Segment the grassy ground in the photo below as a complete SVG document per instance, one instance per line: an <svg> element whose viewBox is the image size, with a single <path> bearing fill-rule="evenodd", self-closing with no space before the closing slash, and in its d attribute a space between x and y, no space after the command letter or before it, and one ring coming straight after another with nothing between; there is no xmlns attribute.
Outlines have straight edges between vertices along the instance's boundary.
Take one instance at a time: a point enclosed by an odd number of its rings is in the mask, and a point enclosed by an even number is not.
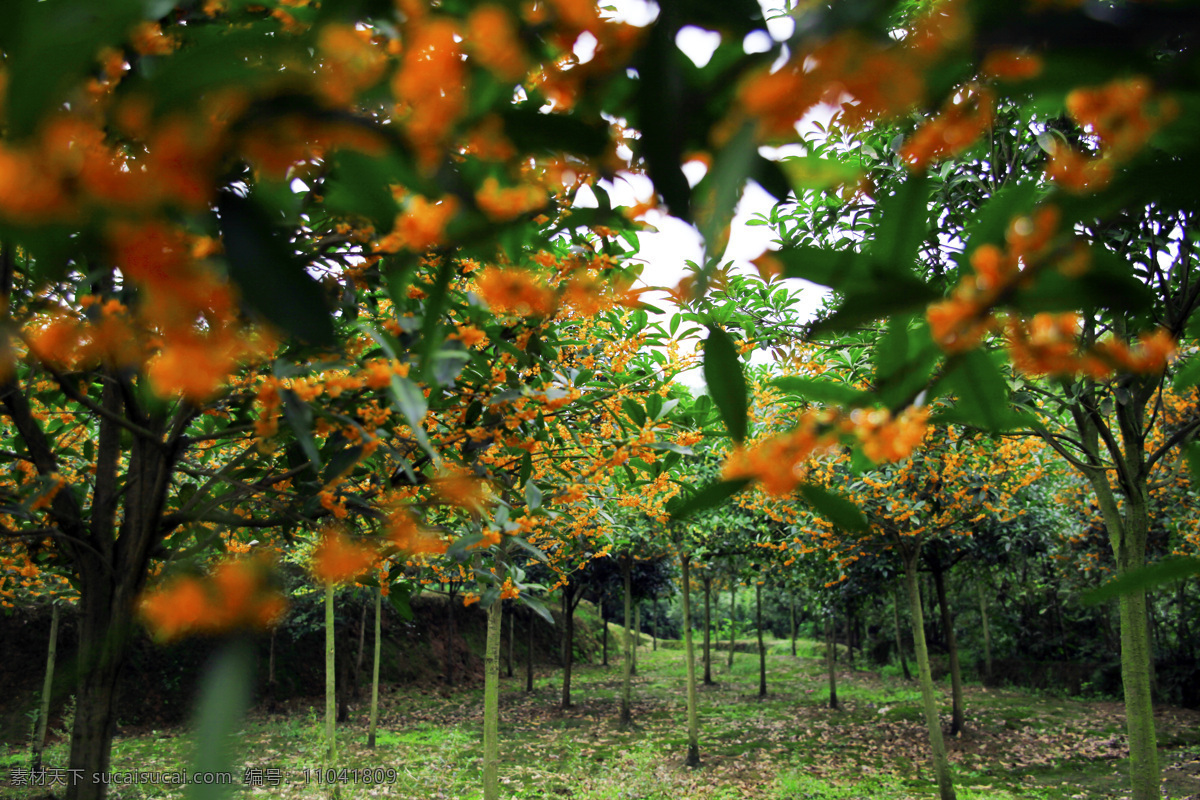
<svg viewBox="0 0 1200 800"><path fill-rule="evenodd" d="M809 648L793 659L785 641L770 644L767 699L757 698L757 655L738 652L731 672L724 651L714 655L715 686L700 688L702 768L690 771L682 765L686 747L684 669L681 650L641 651L635 687L635 729L623 732L616 726L621 678L620 667L576 666L571 710L559 710L560 674L538 671L534 692L526 694L521 669L502 688L502 778L506 797L588 800L683 800L687 798L764 798L768 800L897 800L935 797L915 685L894 677L842 667L839 671L840 710L828 710L823 661ZM482 686L448 692L429 687L390 687L383 690L380 732L375 750L366 748L366 703L339 729L340 767L361 771L336 787L316 782L323 749L319 699L279 715L252 714L238 742L239 770L261 770L263 785L241 785L247 774L237 773L238 795L307 800L331 795L432 800L479 796ZM1080 701L972 686L967 689L968 731L948 741L960 798L1033 798L1040 800L1119 798L1126 794L1123 715L1117 703ZM109 796L123 800L182 797L180 786L144 782L151 776L187 769L192 745L187 730L146 730L117 739L112 766L116 774L145 773L140 783L114 788ZM1157 719L1169 798L1200 796L1200 713L1163 708ZM28 764L26 755L13 749L0 756L0 774ZM8 780L0 788L0 798L33 798L47 791L12 787ZM60 741L48 750L46 764L65 765L65 746Z"/></svg>

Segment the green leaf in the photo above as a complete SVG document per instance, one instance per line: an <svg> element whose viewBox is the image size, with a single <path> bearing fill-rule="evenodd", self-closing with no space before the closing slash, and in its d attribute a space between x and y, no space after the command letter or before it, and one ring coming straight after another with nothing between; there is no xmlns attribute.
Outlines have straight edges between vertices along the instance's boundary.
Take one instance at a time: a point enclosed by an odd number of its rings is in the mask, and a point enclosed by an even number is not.
<svg viewBox="0 0 1200 800"><path fill-rule="evenodd" d="M303 452L315 473L320 471L322 463L311 429L312 413L308 406L290 389L284 389L279 392L283 403L284 416Z"/></svg>
<svg viewBox="0 0 1200 800"><path fill-rule="evenodd" d="M356 445L342 448L330 458L323 471L321 477L322 483L327 483L351 469L356 465L363 451L362 445Z"/></svg>
<svg viewBox="0 0 1200 800"><path fill-rule="evenodd" d="M957 421L971 423L991 431L1001 431L1012 422L1012 416L1008 407L1009 388L996 363L986 351L976 349L951 360L951 370L940 383L956 395L955 409L958 413L954 417Z"/></svg>
<svg viewBox="0 0 1200 800"><path fill-rule="evenodd" d="M527 108L517 108L502 113L505 134L521 152L540 151L558 153L566 150L579 155L594 156L600 155L611 143L607 125L583 120L574 115L559 113L547 113Z"/></svg>
<svg viewBox="0 0 1200 800"><path fill-rule="evenodd" d="M1192 478L1193 482L1200 483L1200 442L1193 441L1188 443L1184 447L1184 452Z"/></svg>
<svg viewBox="0 0 1200 800"><path fill-rule="evenodd" d="M411 430L419 445L432 457L436 458L427 434L422 423L428 407L426 399L420 388L412 381L407 378L396 375L392 375L390 383L394 403L405 418Z"/></svg>
<svg viewBox="0 0 1200 800"><path fill-rule="evenodd" d="M683 455L694 455L694 451L689 447L680 445L674 442L660 441L655 441L647 445L650 449L663 451L667 451Z"/></svg>
<svg viewBox="0 0 1200 800"><path fill-rule="evenodd" d="M449 283L455 272L454 261L448 257L442 259L434 284L425 300L418 355L421 374L427 383L436 388L438 380L431 367L432 357L441 343L442 337L439 330L441 325L441 314L447 299Z"/></svg>
<svg viewBox="0 0 1200 800"><path fill-rule="evenodd" d="M5 94L7 135L16 140L33 134L47 112L61 104L93 66L97 53L106 45L118 45L141 18L142 7L138 0L109 0L99 3L89 0L58 0L54 3L35 0L5 0L3 30L0 34L0 47L7 55L8 80Z"/></svg>
<svg viewBox="0 0 1200 800"><path fill-rule="evenodd" d="M1200 559L1192 557L1177 557L1165 559L1157 563L1130 570L1083 595L1081 599L1085 604L1096 605L1118 596L1140 592L1174 581L1200 574Z"/></svg>
<svg viewBox="0 0 1200 800"><path fill-rule="evenodd" d="M529 481L525 483L524 494L527 508L531 511L538 509L542 505L543 494L534 482Z"/></svg>
<svg viewBox="0 0 1200 800"><path fill-rule="evenodd" d="M508 537L507 541L512 543L525 550L535 558L544 563L549 563L549 559L545 552L523 538L514 536L515 537Z"/></svg>
<svg viewBox="0 0 1200 800"><path fill-rule="evenodd" d="M1200 357L1194 356L1180 366L1172 382L1174 390L1178 392L1184 392L1200 383Z"/></svg>
<svg viewBox="0 0 1200 800"><path fill-rule="evenodd" d="M553 626L555 623L553 617L541 602L525 594L520 594L517 600L526 606L536 613L546 621Z"/></svg>
<svg viewBox="0 0 1200 800"><path fill-rule="evenodd" d="M781 168L798 195L805 190L822 190L857 182L863 174L861 165L854 163L846 163L839 160L812 155L785 157L779 163Z"/></svg>
<svg viewBox="0 0 1200 800"><path fill-rule="evenodd" d="M696 196L699 202L695 210L696 226L704 239L706 254L706 277L708 269L715 269L719 252L717 248L731 222L744 185L751 172L757 152L757 127L754 121L746 121L738 131L718 152L711 168L696 188Z"/></svg>
<svg viewBox="0 0 1200 800"><path fill-rule="evenodd" d="M270 217L253 201L225 191L218 199L217 206L231 278L236 282L245 301L266 319L297 339L317 346L329 346L335 343L334 331L324 293L320 286L305 270L304 265L283 238L275 235Z"/></svg>
<svg viewBox="0 0 1200 800"><path fill-rule="evenodd" d="M463 561L466 559L468 550L477 546L485 540L481 533L473 533L460 536L453 541L447 549L445 556L449 560Z"/></svg>
<svg viewBox="0 0 1200 800"><path fill-rule="evenodd" d="M793 278L799 278L840 291L855 285L864 280L870 280L873 262L870 256L848 250L838 250L802 245L780 249L771 254L783 264L783 276Z"/></svg>
<svg viewBox="0 0 1200 800"><path fill-rule="evenodd" d="M739 357L731 339L722 329L710 326L703 357L703 371L709 394L718 409L727 429L734 440L740 442L746 438L748 431L748 406L747 391Z"/></svg>
<svg viewBox="0 0 1200 800"><path fill-rule="evenodd" d="M411 585L401 579L392 584L389 590L388 598L390 603L400 616L407 621L412 621L415 617L410 604Z"/></svg>
<svg viewBox="0 0 1200 800"><path fill-rule="evenodd" d="M772 380L770 383L781 390L797 396L806 401L831 405L850 406L860 404L869 399L868 393L843 384L827 380L788 376Z"/></svg>
<svg viewBox="0 0 1200 800"><path fill-rule="evenodd" d="M750 485L750 480L741 479L732 481L717 481L709 484L683 497L676 498L668 504L668 510L673 520L678 521L685 519L700 511L720 506L732 496Z"/></svg>
<svg viewBox="0 0 1200 800"><path fill-rule="evenodd" d="M800 494L813 509L827 518L842 530L853 532L866 532L869 528L867 521L857 506L842 496L812 484L804 484L799 487Z"/></svg>
<svg viewBox="0 0 1200 800"><path fill-rule="evenodd" d="M380 179L385 175L390 175L396 171L391 168L390 160L377 158L352 150L340 150L337 154L331 177L327 179L324 193L326 206L333 212L348 215L360 215L368 219L378 231L385 232L392 228L398 208L388 184L402 181ZM411 182L403 180L403 185L410 186Z"/></svg>
<svg viewBox="0 0 1200 800"><path fill-rule="evenodd" d="M234 743L250 700L252 680L254 673L254 654L249 640L239 639L227 643L218 653L207 669L201 683L195 733L195 747L192 768L192 774L221 775L234 773ZM236 781L226 783L189 782L185 794L187 800L221 800L231 795Z"/></svg>
<svg viewBox="0 0 1200 800"><path fill-rule="evenodd" d="M880 220L870 247L870 252L877 266L889 273L900 275L912 275L911 268L916 262L918 249L924 240L928 229L929 199L932 183L926 175L911 177L892 195L878 201L878 216Z"/></svg>

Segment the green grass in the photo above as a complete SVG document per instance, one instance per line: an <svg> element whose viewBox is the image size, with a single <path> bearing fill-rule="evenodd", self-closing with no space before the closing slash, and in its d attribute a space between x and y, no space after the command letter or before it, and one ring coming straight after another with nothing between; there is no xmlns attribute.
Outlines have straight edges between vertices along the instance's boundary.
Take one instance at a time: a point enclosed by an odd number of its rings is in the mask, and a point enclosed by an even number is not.
<svg viewBox="0 0 1200 800"><path fill-rule="evenodd" d="M790 641L771 641L768 650L768 697L758 698L758 654L737 652L730 671L725 650L713 653L714 686L699 687L702 768L690 771L682 764L687 742L683 652L675 648L641 649L634 689L635 730L623 731L616 726L622 673L615 647L610 668L578 664L574 672L573 709L559 710L560 676L556 669L538 669L535 692L525 694L523 670L502 685L502 797L535 800L689 800L693 798L761 798L765 800L904 800L935 797L917 688L897 677L838 666L839 711L827 709L826 668L819 643L800 642L800 659L790 656ZM1122 797L1125 786L1120 714L1113 705L967 686L968 731L949 742L960 799L1089 800ZM366 748L366 703L354 709L350 723L339 726L339 766L354 770L381 768L384 782L341 786L341 797L476 799L481 783L481 691L478 685L447 693L417 686L384 687L376 748ZM312 780L323 754L321 701L288 715L251 714L238 740L237 776L246 768L277 769L286 779L277 786L238 787L234 795L312 800L331 796L330 786ZM177 771L190 763L193 742L185 729L171 729L118 737L113 750L113 770ZM1166 720L1159 726L1163 743L1176 747L1179 759L1194 758L1200 749L1197 727ZM134 785L112 792L118 800L176 800L183 795L178 786ZM0 752L0 768L6 772L28 762L20 748ZM2 800L32 800L45 792L0 785ZM46 752L47 765L66 765L66 741L60 736ZM1181 783L1172 796L1200 791Z"/></svg>

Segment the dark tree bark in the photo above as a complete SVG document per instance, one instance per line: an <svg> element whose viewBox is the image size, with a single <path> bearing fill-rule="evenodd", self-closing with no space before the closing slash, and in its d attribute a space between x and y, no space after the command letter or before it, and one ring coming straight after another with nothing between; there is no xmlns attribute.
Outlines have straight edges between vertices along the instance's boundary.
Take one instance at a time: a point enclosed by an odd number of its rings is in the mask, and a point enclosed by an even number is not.
<svg viewBox="0 0 1200 800"><path fill-rule="evenodd" d="M950 735L956 735L964 728L963 688L957 643L953 622L948 603L945 585L944 569L939 559L934 556L928 559L932 572L943 629L949 654L952 690L952 718Z"/></svg>
<svg viewBox="0 0 1200 800"><path fill-rule="evenodd" d="M602 649L603 659L602 664L605 668L609 666L608 651L608 641L609 637L608 622L605 617L603 600L601 600L600 606L600 610L602 626Z"/></svg>
<svg viewBox="0 0 1200 800"><path fill-rule="evenodd" d="M526 677L525 693L531 693L534 688L534 672L533 668L534 648L534 627L535 621L533 611L526 612L527 636Z"/></svg>

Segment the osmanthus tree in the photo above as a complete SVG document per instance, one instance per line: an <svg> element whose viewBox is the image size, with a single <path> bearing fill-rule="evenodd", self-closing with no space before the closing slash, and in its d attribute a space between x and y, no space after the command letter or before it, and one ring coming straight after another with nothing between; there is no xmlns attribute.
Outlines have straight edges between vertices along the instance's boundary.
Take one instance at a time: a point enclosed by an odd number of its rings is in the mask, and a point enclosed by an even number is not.
<svg viewBox="0 0 1200 800"><path fill-rule="evenodd" d="M807 207L816 191L850 172L866 179L836 199L821 201L829 223L819 230L787 223L781 249L761 263L785 276L808 278L838 293L832 310L813 330L827 332L890 316L882 345L889 353L885 368L877 369L869 402L895 416L925 393L956 398L952 420L992 429L1035 426L1093 485L1122 574L1144 564L1147 475L1194 435L1194 424L1182 425L1155 450L1145 446L1171 348L1195 334L1194 244L1189 225L1195 210L1196 143L1194 9L1162 4L1120 5L1121 15L1098 21L1080 7L1014 9L999 2L945 3L876 18L875 39L849 6L805 14L784 66L745 89L742 110L757 134L795 141L794 123L822 97L842 104L836 127L879 133L862 147L811 153L796 164L794 183ZM1123 660L1135 799L1157 796L1159 777L1150 702L1142 591L1122 595ZM1011 413L1010 399L1022 404L1030 395L1011 395L1001 364L1001 351L1025 374L1052 376L1034 387L1048 393L1037 422ZM804 449L839 427L845 413L805 429ZM880 125L915 107L922 112L915 131ZM890 171L863 174L861 160L886 159ZM743 429L736 397L724 403L734 430ZM840 235L843 218L859 225L860 234ZM1196 370L1184 368L1181 388L1191 389ZM986 353L982 346L1002 341L1005 350ZM1014 145L1013 129L1035 145ZM858 39L843 32L852 18ZM880 27L904 36L879 36ZM700 282L715 273L710 261Z"/></svg>
<svg viewBox="0 0 1200 800"><path fill-rule="evenodd" d="M608 210L576 215L574 222L612 223L567 260L569 227L556 209L612 141L597 113L562 109L545 126L537 109L547 94L531 85L532 105L515 105L508 90L468 109L456 92L426 91L428 76L477 77L476 89L503 86L504 59L531 68L560 49L549 40L590 29L603 40L597 53L618 58L633 31L594 16L551 14L534 47L490 34L516 30L517 18L491 6L460 14L383 11L376 17L358 5L154 5L155 20L141 2L18 4L0 43L5 55L4 137L0 144L0 291L4 298L4 413L9 459L30 467L3 511L5 539L49 540L81 592L81 662L71 760L73 798L102 796L112 730L116 679L127 647L135 602L157 560L218 546L223 528L279 529L322 518L385 517L412 501L404 486L434 484L453 496L473 448L511 420L491 395L456 404L458 386L501 385L534 405L574 399L569 381L535 368L542 394L520 374L544 354L541 327L521 320L595 311L623 298L606 280L621 216ZM514 114L506 135L486 136L487 153L470 145L494 108ZM564 100L571 92L551 62L537 83ZM410 536L402 519L388 525L392 539ZM451 283L476 272L470 291ZM464 413L454 420L431 413L451 408ZM463 46L459 28L481 45Z"/></svg>

